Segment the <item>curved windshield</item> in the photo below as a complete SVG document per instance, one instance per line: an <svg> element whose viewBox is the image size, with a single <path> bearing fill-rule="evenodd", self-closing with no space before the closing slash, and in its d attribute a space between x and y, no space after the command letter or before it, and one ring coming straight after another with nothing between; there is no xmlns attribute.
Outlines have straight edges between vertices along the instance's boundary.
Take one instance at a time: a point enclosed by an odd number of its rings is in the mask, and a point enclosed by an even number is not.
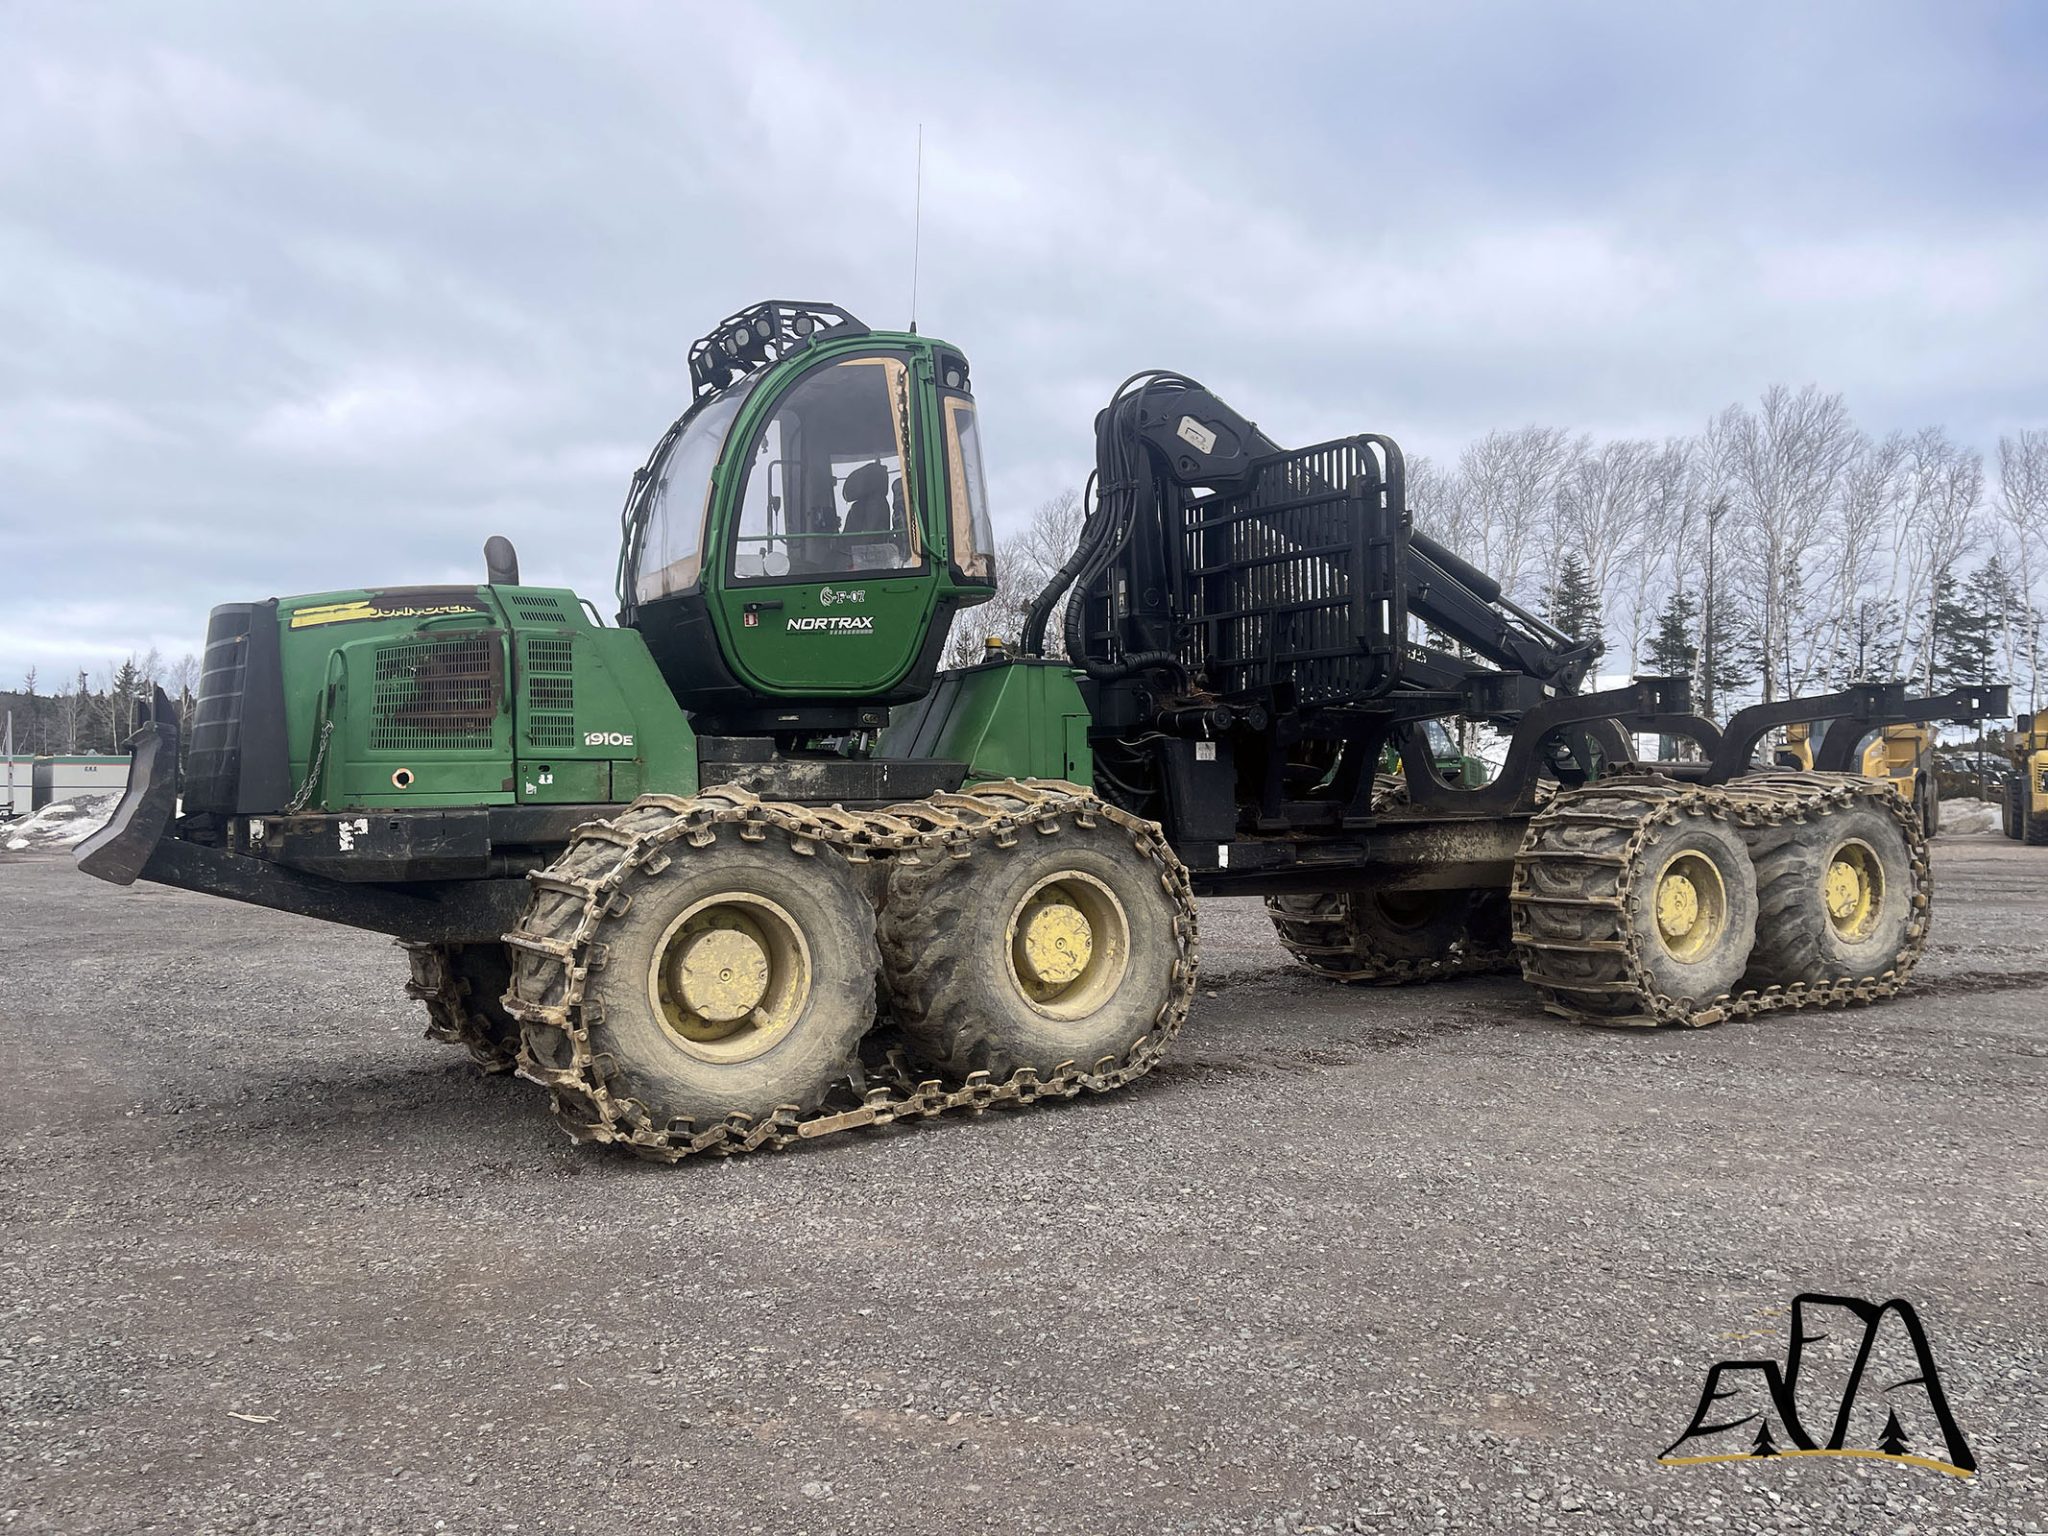
<svg viewBox="0 0 2048 1536"><path fill-rule="evenodd" d="M656 470L655 484L645 492L645 520L633 582L635 599L642 602L690 590L699 583L711 480L726 434L756 381L747 380L706 405L690 419Z"/></svg>
<svg viewBox="0 0 2048 1536"><path fill-rule="evenodd" d="M731 573L736 581L782 580L899 570L919 565L923 555L903 466L910 461L907 438L907 370L900 356L852 358L814 370L788 391L753 444L732 544Z"/></svg>

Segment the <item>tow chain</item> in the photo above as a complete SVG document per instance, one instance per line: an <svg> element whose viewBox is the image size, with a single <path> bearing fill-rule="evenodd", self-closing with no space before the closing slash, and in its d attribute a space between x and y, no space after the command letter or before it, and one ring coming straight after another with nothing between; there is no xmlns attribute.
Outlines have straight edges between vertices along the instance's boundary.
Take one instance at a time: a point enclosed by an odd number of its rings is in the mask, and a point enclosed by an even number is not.
<svg viewBox="0 0 2048 1536"><path fill-rule="evenodd" d="M613 821L584 824L552 867L528 875L537 893L519 927L502 938L515 951L514 982L505 1006L524 1026L518 1074L549 1089L555 1115L575 1140L622 1144L641 1157L672 1163L694 1155L728 1156L775 1149L863 1128L1116 1091L1151 1071L1180 1032L1192 1000L1198 959L1193 895L1187 872L1154 826L1068 783L1006 781L872 812L767 801L734 786L715 787L692 797L644 796ZM818 846L831 847L856 867L887 861L963 857L974 840L1012 841L1032 831L1052 832L1066 816L1085 826L1099 819L1125 830L1138 852L1152 862L1175 910L1173 984L1149 1031L1122 1052L1087 1065L1066 1061L1046 1075L1025 1066L999 1082L983 1071L955 1081L921 1072L906 1054L871 1031L857 1077L819 1109L784 1106L759 1119L737 1112L701 1128L686 1118L655 1125L641 1103L608 1087L608 1059L591 1049L584 996L590 970L604 962L600 927L616 910L622 882L637 869L655 873L714 840L713 826L736 824L743 841L785 836L799 852ZM544 892L571 896L552 919L541 917Z"/></svg>
<svg viewBox="0 0 2048 1536"><path fill-rule="evenodd" d="M1771 1012L1872 1002L1900 992L1927 943L1933 881L1924 834L1908 806L1885 779L1767 770L1716 786L1689 784L1655 776L1610 778L1561 795L1533 818L1516 861L1511 897L1525 979L1545 994L1548 1011L1600 1025L1707 1025ZM1859 803L1881 807L1902 826L1913 878L1907 931L1893 964L1880 974L1818 982L1803 981L1725 993L1698 1005L1658 992L1643 961L1643 935L1630 920L1630 905L1641 849L1655 828L1697 811L1746 833L1813 820ZM1570 940L1531 937L1523 920L1524 909L1550 903L1613 913L1617 937ZM1569 1006L1572 994L1633 999L1636 1011L1610 1014ZM1560 962L1589 956L1604 964L1605 977L1571 974ZM1552 876L1539 891L1529 872L1534 865L1548 865Z"/></svg>

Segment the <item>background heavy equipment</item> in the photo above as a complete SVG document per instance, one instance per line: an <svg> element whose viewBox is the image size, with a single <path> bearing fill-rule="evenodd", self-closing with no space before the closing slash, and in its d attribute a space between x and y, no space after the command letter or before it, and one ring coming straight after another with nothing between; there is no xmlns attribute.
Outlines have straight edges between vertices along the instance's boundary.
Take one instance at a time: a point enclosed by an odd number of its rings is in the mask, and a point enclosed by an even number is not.
<svg viewBox="0 0 2048 1536"><path fill-rule="evenodd" d="M1940 795L1935 733L1926 722L1913 721L1883 726L1861 740L1858 771L1866 777L1885 779L1913 808L1927 838L1938 834ZM1815 753L1833 721L1799 721L1788 726L1776 759L1781 765L1812 771Z"/></svg>
<svg viewBox="0 0 2048 1536"><path fill-rule="evenodd" d="M2002 688L1912 699L1894 682L1747 709L1721 728L1691 713L1684 684L1659 678L1581 694L1592 649L1515 605L1492 579L1411 527L1399 447L1372 433L1289 451L1190 378L1153 371L1128 379L1098 418L1088 514L1077 548L1030 610L1021 641L966 669L938 669L952 616L995 590L993 543L967 358L943 340L870 330L836 305L771 301L730 316L689 351L693 400L633 479L623 514L616 628L570 590L522 585L509 544L490 541L483 584L332 592L215 608L182 783L178 724L161 699L137 732L129 793L78 862L102 879L158 881L397 935L436 1035L542 1084L568 1132L659 1159L775 1147L860 1126L1116 1089L1151 1069L1183 1024L1195 981L1197 892L1264 895L1281 939L1308 966L1348 981L1410 981L1514 964L1553 1010L1602 1024L1683 1024L1882 997L1902 985L1926 938L1931 886L1920 822L1887 784L1848 772L1847 746L1885 725L2002 711ZM1759 742L1793 720L1837 721L1810 771L1754 770ZM1504 763L1483 783L1447 748L1446 720L1481 721L1505 735ZM1638 762L1640 733L1691 738L1695 762ZM1063 596L1066 661L1047 654L1046 629Z"/></svg>
<svg viewBox="0 0 2048 1536"><path fill-rule="evenodd" d="M2002 829L2007 837L2035 846L2048 845L2048 711L2018 716L2006 744L2012 770L2005 786L2002 810Z"/></svg>

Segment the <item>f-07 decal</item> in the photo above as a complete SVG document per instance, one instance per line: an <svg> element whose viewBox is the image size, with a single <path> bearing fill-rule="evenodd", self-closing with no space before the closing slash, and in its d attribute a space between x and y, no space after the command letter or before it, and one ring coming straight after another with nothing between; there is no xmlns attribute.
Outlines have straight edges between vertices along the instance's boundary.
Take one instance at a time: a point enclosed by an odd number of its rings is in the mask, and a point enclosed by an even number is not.
<svg viewBox="0 0 2048 1536"><path fill-rule="evenodd" d="M787 621L787 629L794 632L805 632L872 633L874 628L873 615L848 616L834 615L794 617Z"/></svg>
<svg viewBox="0 0 2048 1536"><path fill-rule="evenodd" d="M295 629L368 620L422 618L455 614L486 614L490 611L478 602L458 600L436 602L383 597L313 605L297 610L291 616L288 628Z"/></svg>

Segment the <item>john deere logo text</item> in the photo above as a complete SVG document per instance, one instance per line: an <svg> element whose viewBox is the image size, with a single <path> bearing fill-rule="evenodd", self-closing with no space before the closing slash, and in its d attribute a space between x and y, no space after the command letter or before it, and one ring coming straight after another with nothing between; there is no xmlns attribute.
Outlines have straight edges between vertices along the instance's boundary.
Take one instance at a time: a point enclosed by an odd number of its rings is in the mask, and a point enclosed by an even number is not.
<svg viewBox="0 0 2048 1536"><path fill-rule="evenodd" d="M873 617L869 615L855 616L835 616L794 617L788 620L788 630L796 632L872 632L874 627Z"/></svg>
<svg viewBox="0 0 2048 1536"><path fill-rule="evenodd" d="M1852 1297L1806 1294L1793 1300L1791 1336L1783 1367L1775 1360L1721 1360L1710 1367L1689 1428L1658 1459L1670 1466L1788 1456L1844 1456L1888 1459L1964 1477L1976 1471L1974 1456L1950 1412L1925 1332L1911 1304L1898 1298L1879 1304Z"/></svg>
<svg viewBox="0 0 2048 1536"><path fill-rule="evenodd" d="M488 610L473 602L460 602L425 604L391 604L372 599L311 606L294 611L288 626L293 629L377 619L405 619L468 613L483 613Z"/></svg>

